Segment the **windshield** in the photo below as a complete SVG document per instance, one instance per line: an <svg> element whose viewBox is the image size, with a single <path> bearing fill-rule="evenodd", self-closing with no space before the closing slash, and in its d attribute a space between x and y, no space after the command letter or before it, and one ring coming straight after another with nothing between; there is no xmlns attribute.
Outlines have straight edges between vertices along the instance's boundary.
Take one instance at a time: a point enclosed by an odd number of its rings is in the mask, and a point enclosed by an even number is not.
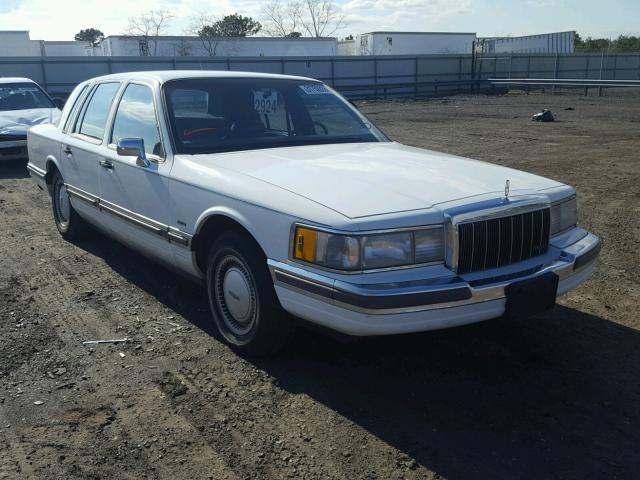
<svg viewBox="0 0 640 480"><path fill-rule="evenodd" d="M24 83L14 83L0 84L0 111L20 110L46 108L56 108L50 99L36 84L26 82Z"/></svg>
<svg viewBox="0 0 640 480"><path fill-rule="evenodd" d="M253 78L205 78L170 81L165 85L164 91L176 152L191 154L315 144L389 141L386 137L353 107L322 83L300 80Z"/></svg>

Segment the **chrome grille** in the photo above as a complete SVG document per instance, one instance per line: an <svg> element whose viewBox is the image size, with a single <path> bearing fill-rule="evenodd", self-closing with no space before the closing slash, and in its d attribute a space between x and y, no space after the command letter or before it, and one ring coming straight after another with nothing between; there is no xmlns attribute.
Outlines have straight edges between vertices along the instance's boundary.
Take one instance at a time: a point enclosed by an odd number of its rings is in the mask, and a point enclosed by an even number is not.
<svg viewBox="0 0 640 480"><path fill-rule="evenodd" d="M467 273L504 266L542 254L546 252L549 244L550 218L550 209L546 208L510 216L469 222L458 224L458 258L457 273Z"/></svg>

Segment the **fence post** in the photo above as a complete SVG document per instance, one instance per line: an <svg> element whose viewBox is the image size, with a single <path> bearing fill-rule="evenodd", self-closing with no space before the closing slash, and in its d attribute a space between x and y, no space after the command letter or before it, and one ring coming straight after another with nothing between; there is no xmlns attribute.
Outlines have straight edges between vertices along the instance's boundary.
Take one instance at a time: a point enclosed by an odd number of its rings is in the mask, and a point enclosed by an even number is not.
<svg viewBox="0 0 640 480"><path fill-rule="evenodd" d="M586 59L585 70L584 78L585 80L589 78L590 62L590 56L588 55L586 55Z"/></svg>
<svg viewBox="0 0 640 480"><path fill-rule="evenodd" d="M531 64L531 56L530 54L527 58L527 77L525 78L531 78L531 68L530 70Z"/></svg>
<svg viewBox="0 0 640 480"><path fill-rule="evenodd" d="M554 79L557 79L558 77L559 65L559 54L556 54L555 58L554 75ZM555 94L556 86L557 85L553 85L552 88L552 94Z"/></svg>
<svg viewBox="0 0 640 480"><path fill-rule="evenodd" d="M377 56L374 56L374 85L378 84L378 69ZM376 86L374 90L374 96L377 100L378 96L378 91L377 86Z"/></svg>
<svg viewBox="0 0 640 480"><path fill-rule="evenodd" d="M614 57L613 76L613 80L617 79L617 68L618 58L618 54L615 54Z"/></svg>
<svg viewBox="0 0 640 480"><path fill-rule="evenodd" d="M281 65L281 73L284 74L285 72L285 62L284 57L281 57L280 61Z"/></svg>
<svg viewBox="0 0 640 480"><path fill-rule="evenodd" d="M419 76L418 71L419 67L418 62L418 58L416 55L415 60L415 65L414 63L415 71L415 77L414 75L415 81L415 87L414 92L415 90L414 96L417 97L418 95L418 88Z"/></svg>
<svg viewBox="0 0 640 480"><path fill-rule="evenodd" d="M335 85L335 61L333 57L331 57L331 62L330 60L331 68L331 86L334 87Z"/></svg>
<svg viewBox="0 0 640 480"><path fill-rule="evenodd" d="M44 57L41 56L40 60L42 79L43 83L43 87L45 91L49 92L48 83L47 79L45 62Z"/></svg>
<svg viewBox="0 0 640 480"><path fill-rule="evenodd" d="M109 56L107 59L108 73L111 74L112 72L112 58Z"/></svg>
<svg viewBox="0 0 640 480"><path fill-rule="evenodd" d="M459 54L458 71L458 82L462 81L462 76L463 60L463 56ZM460 93L462 85L459 82L457 89L457 93Z"/></svg>

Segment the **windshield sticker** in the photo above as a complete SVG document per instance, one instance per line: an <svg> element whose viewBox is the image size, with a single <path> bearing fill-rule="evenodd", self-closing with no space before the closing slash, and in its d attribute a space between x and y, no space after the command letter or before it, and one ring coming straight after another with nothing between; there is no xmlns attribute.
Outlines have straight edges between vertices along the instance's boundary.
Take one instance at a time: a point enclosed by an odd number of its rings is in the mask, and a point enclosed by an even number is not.
<svg viewBox="0 0 640 480"><path fill-rule="evenodd" d="M265 89L258 90L254 90L254 108L257 113L262 114L274 114L277 110L277 92L273 90Z"/></svg>
<svg viewBox="0 0 640 480"><path fill-rule="evenodd" d="M322 84L310 84L306 85L301 85L300 87L305 93L309 95L326 94L331 94L330 90L326 86Z"/></svg>

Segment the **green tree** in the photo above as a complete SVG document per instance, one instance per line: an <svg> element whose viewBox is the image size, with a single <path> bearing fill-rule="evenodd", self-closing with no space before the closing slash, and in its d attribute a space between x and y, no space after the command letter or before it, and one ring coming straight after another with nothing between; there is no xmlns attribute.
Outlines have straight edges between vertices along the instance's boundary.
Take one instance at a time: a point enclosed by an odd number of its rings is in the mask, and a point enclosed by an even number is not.
<svg viewBox="0 0 640 480"><path fill-rule="evenodd" d="M234 14L225 16L210 26L216 32L218 37L244 37L257 34L262 28L261 24L250 17L246 17L235 13Z"/></svg>
<svg viewBox="0 0 640 480"><path fill-rule="evenodd" d="M89 29L84 29L77 33L74 38L77 41L84 41L88 42L92 45L96 45L104 36L103 32L97 29L93 28L87 28Z"/></svg>
<svg viewBox="0 0 640 480"><path fill-rule="evenodd" d="M580 35L576 33L574 43L576 52L601 52L604 50L614 53L631 52L640 52L640 37L623 35L614 40L603 38L598 38L586 37L584 40Z"/></svg>

